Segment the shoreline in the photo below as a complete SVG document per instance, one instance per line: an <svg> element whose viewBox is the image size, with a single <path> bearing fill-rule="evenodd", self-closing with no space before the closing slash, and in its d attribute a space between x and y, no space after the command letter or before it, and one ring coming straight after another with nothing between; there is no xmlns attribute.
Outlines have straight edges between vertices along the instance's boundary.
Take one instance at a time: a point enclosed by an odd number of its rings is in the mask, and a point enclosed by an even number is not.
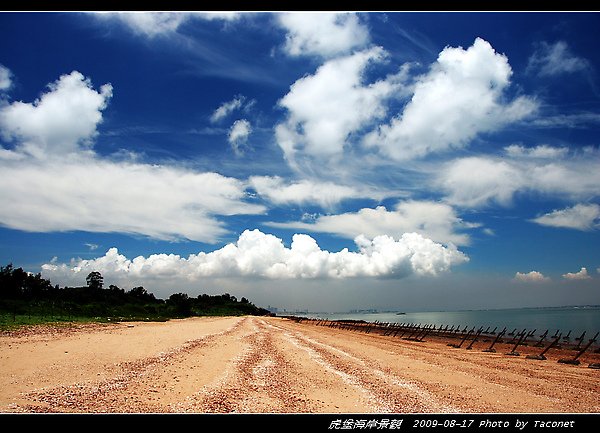
<svg viewBox="0 0 600 433"><path fill-rule="evenodd" d="M402 314L395 312L356 312L334 313L309 313L295 312L287 314L278 312L279 317L315 319L339 321L344 320L360 320L373 323L399 323L434 327L457 326L479 329L482 325L484 329L499 331L506 327L508 332L526 329L540 336L547 330L548 337L560 333L564 336L569 336L568 340L574 341L583 334L586 341L595 335L600 329L600 306L591 305L587 308L555 307L549 307L472 310L425 312L406 312ZM595 348L600 346L600 340L594 343Z"/></svg>

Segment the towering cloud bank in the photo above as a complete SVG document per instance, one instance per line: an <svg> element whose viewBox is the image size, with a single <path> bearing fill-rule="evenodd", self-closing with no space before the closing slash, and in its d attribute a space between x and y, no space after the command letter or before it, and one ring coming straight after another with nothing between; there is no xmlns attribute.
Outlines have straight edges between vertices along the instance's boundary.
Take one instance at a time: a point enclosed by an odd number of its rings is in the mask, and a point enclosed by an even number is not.
<svg viewBox="0 0 600 433"><path fill-rule="evenodd" d="M70 264L47 263L42 268L45 276L57 281L81 281L90 271L99 271L106 277L121 279L142 277L151 278L169 278L174 276L192 281L205 277L240 276L273 279L300 278L346 278L367 276L389 278L401 278L413 274L434 276L449 270L452 266L467 262L468 258L454 247L446 247L414 233L408 233L396 240L388 236L378 236L371 240L361 235L355 239L359 251L354 252L344 249L338 252L331 252L321 249L313 238L304 234L294 234L290 248L286 247L281 239L257 230L246 230L240 236L236 243L231 243L213 252L193 254L186 259L176 255L157 254L146 257L139 256L131 260L120 254L116 248L110 248L104 256L91 260L72 260Z"/></svg>

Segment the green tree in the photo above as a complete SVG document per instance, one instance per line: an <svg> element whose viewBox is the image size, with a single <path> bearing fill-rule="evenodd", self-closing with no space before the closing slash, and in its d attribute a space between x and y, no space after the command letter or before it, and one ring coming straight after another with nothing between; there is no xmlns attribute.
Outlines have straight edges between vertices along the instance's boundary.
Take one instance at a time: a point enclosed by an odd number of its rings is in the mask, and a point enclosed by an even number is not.
<svg viewBox="0 0 600 433"><path fill-rule="evenodd" d="M139 286L131 289L128 293L129 296L135 300L142 302L152 303L156 301L156 299L153 294L148 292L143 286Z"/></svg>
<svg viewBox="0 0 600 433"><path fill-rule="evenodd" d="M167 303L172 306L176 314L184 316L192 316L192 301L187 294L183 293L175 293L170 296Z"/></svg>
<svg viewBox="0 0 600 433"><path fill-rule="evenodd" d="M103 287L103 278L100 272L96 271L94 271L87 275L86 281L89 288L94 289L102 289Z"/></svg>

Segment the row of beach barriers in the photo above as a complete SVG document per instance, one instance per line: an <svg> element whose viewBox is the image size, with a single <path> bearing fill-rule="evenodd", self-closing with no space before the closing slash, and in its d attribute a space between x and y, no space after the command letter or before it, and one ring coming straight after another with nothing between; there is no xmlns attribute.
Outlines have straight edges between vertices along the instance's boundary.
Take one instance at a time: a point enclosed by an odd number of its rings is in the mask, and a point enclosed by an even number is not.
<svg viewBox="0 0 600 433"><path fill-rule="evenodd" d="M451 339L455 341L446 345L457 349L463 347L467 350L472 350L474 343L478 341L490 342L489 346L482 351L496 353L495 346L499 343L508 344L511 349L506 355L511 356L521 356L518 351L519 346L529 346L542 348L539 354L526 355L526 359L546 360L545 354L552 348L574 350L576 354L570 358L560 358L558 363L577 365L581 364L579 358L587 351L593 351L600 354L600 347L594 344L598 341L599 332L585 342L586 331L578 337L571 337L571 331L563 335L558 329L552 336L548 330L536 336L537 329L530 331L526 329L519 330L516 328L511 331L505 327L501 330L481 327L469 327L442 325L438 326L426 324L383 322L369 322L358 320L334 320L310 318L299 316L282 316L288 319L298 322L312 323L316 325L368 333L378 333L385 336L395 337L422 343L427 336L432 336ZM600 363L590 363L589 368L600 369Z"/></svg>

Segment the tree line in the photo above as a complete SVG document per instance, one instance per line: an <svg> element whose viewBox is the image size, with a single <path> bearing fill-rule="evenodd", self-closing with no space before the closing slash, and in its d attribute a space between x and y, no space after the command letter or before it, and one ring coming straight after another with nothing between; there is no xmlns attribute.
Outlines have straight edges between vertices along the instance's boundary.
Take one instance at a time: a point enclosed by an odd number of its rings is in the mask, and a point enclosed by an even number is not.
<svg viewBox="0 0 600 433"><path fill-rule="evenodd" d="M270 311L256 306L243 296L240 300L227 293L220 295L210 295L204 294L192 297L185 293L174 293L164 300L157 298L143 287L139 286L126 290L114 285L104 286L104 279L100 272L95 271L88 274L86 281L87 285L78 287L60 287L43 278L40 273L34 274L25 271L21 268L16 268L11 264L0 267L0 315L11 315L15 321L17 315L26 315L40 317L80 317L84 318L128 320L167 320L171 318L211 315L269 315Z"/></svg>

